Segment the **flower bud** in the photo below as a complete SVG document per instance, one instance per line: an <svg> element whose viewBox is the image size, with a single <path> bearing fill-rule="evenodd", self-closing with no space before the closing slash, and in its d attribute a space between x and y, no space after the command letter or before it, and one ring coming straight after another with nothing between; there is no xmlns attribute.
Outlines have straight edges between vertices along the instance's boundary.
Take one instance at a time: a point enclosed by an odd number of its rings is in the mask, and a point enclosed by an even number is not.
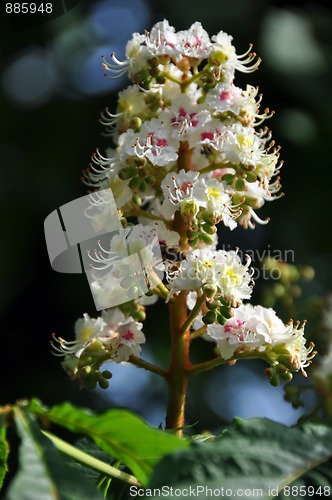
<svg viewBox="0 0 332 500"><path fill-rule="evenodd" d="M142 200L140 196L136 195L133 195L132 199L133 203L134 203L139 206L142 204Z"/></svg>
<svg viewBox="0 0 332 500"><path fill-rule="evenodd" d="M155 77L159 75L160 73L160 69L157 67L152 67L149 71L150 76L154 78Z"/></svg>
<svg viewBox="0 0 332 500"><path fill-rule="evenodd" d="M128 166L130 167L125 167L121 170L120 171L118 175L120 179L125 180L133 178L137 176L137 171L136 167L132 166Z"/></svg>
<svg viewBox="0 0 332 500"><path fill-rule="evenodd" d="M217 291L218 290L217 285L216 285L212 283L208 283L203 285L203 291L207 298L213 298Z"/></svg>
<svg viewBox="0 0 332 500"><path fill-rule="evenodd" d="M209 245L213 243L213 236L210 235L204 232L200 232L198 236L200 240L201 240L205 243Z"/></svg>
<svg viewBox="0 0 332 500"><path fill-rule="evenodd" d="M213 311L209 311L203 316L202 320L205 325L212 324L215 322L216 316L215 312Z"/></svg>
<svg viewBox="0 0 332 500"><path fill-rule="evenodd" d="M112 373L108 370L104 370L101 374L103 378L109 379L112 378Z"/></svg>
<svg viewBox="0 0 332 500"><path fill-rule="evenodd" d="M100 378L98 381L98 383L99 387L103 389L107 389L108 388L110 384L108 380L105 378Z"/></svg>
<svg viewBox="0 0 332 500"><path fill-rule="evenodd" d="M133 117L132 117L130 121L129 126L131 128L135 131L138 131L141 127L142 125L142 121L139 117L135 116Z"/></svg>
<svg viewBox="0 0 332 500"><path fill-rule="evenodd" d="M194 199L189 198L181 201L180 209L181 213L182 216L186 218L190 218L194 217L197 213L198 211L198 207Z"/></svg>
<svg viewBox="0 0 332 500"><path fill-rule="evenodd" d="M141 179L137 176L138 177L134 177L130 180L129 185L129 186L131 189L135 189L139 187L141 182Z"/></svg>
<svg viewBox="0 0 332 500"><path fill-rule="evenodd" d="M159 84L163 84L167 81L166 80L165 76L161 74L162 75L158 75L156 78L156 82Z"/></svg>
<svg viewBox="0 0 332 500"><path fill-rule="evenodd" d="M200 227L204 230L203 231L210 235L212 235L216 233L217 229L215 225L207 224L208 223L204 224Z"/></svg>

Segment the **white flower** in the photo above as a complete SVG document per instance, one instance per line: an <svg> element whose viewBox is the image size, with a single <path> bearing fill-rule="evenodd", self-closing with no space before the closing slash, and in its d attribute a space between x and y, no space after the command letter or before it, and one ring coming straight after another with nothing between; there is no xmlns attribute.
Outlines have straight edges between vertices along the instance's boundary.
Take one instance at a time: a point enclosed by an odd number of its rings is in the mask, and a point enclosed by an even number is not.
<svg viewBox="0 0 332 500"><path fill-rule="evenodd" d="M163 112L159 117L160 120L165 122L171 131L172 136L182 141L188 140L191 148L197 145L197 131L203 131L205 123L210 119L210 114L203 105L199 105L187 95L179 94L173 101L171 107ZM193 135L195 139L191 139Z"/></svg>
<svg viewBox="0 0 332 500"><path fill-rule="evenodd" d="M255 61L256 55L250 53L252 46L249 47L248 51L243 54L238 56L234 47L232 44L232 37L221 30L217 35L212 36L212 50L210 56L210 60L218 67L221 74L226 80L232 81L236 70L246 73L256 70L260 63L260 58Z"/></svg>
<svg viewBox="0 0 332 500"><path fill-rule="evenodd" d="M211 51L211 44L209 36L202 26L200 22L196 22L187 30L181 31L177 33L177 45L179 53L183 56L186 56L192 58L203 59L208 57Z"/></svg>
<svg viewBox="0 0 332 500"><path fill-rule="evenodd" d="M148 159L153 165L160 166L171 166L177 160L178 156L177 152L179 144L179 141L174 138L172 138L170 132L160 120L156 119L144 122L139 133L136 134L131 128L119 138L122 149L129 156ZM123 158L123 152L121 157Z"/></svg>
<svg viewBox="0 0 332 500"><path fill-rule="evenodd" d="M229 227L231 230L235 228L237 224L234 219L239 216L239 213L233 205L231 196L233 193L226 183L214 178L203 178L201 177L194 187L193 192L193 197L199 206L201 206L205 208L207 212L211 213L222 220L225 226Z"/></svg>
<svg viewBox="0 0 332 500"><path fill-rule="evenodd" d="M193 195L193 187L198 179L199 173L191 171L180 170L178 173L168 173L162 181L161 186L165 199L161 208L161 213L167 218L171 218L177 210L181 207L181 202L184 200L192 199Z"/></svg>
<svg viewBox="0 0 332 500"><path fill-rule="evenodd" d="M156 56L162 55L177 56L178 53L177 38L174 27L170 26L168 20L163 20L163 21L156 23L153 27L150 32L146 32L145 41L148 48L151 56L155 55Z"/></svg>
<svg viewBox="0 0 332 500"><path fill-rule="evenodd" d="M54 337L54 339L59 345L53 345L53 347L56 352L54 353L56 356L73 355L80 358L85 349L101 334L106 326L107 326L103 318L99 317L97 319L91 318L86 312L82 318L78 319L75 324L74 331L75 329L75 340L71 341L66 341L63 339Z"/></svg>
<svg viewBox="0 0 332 500"><path fill-rule="evenodd" d="M249 98L244 96L241 88L234 86L232 82L224 82L222 83L218 83L207 95L206 99L206 103L212 108L213 112L224 113L222 112L230 111L235 114L238 115L240 111L240 108L244 106L249 102Z"/></svg>
<svg viewBox="0 0 332 500"><path fill-rule="evenodd" d="M284 361L290 369L297 371L301 370L302 374L306 376L304 368L308 366L316 353L312 351L315 345L311 344L306 348L306 340L304 337L304 324L300 326L291 322L285 325L273 309L260 306L253 306L250 304L243 304L234 310L234 316L223 325L212 324L207 326L207 334L216 341L221 355L225 359L230 359L238 348L242 351L254 351L263 352L269 345L272 350L267 352L267 359L272 356L275 364L279 363L278 359L279 353L283 353ZM274 353L273 348L276 349Z"/></svg>
<svg viewBox="0 0 332 500"><path fill-rule="evenodd" d="M187 254L185 259L180 262L178 270L171 268L168 273L168 277L170 284L170 295L181 290L195 290L201 288L206 284L212 284L216 285L218 291L216 295L221 297L233 307L235 307L241 303L243 299L250 298L252 290L251 276L252 272L249 271L250 259L243 265L237 252L220 250L213 251L204 248L192 251Z"/></svg>
<svg viewBox="0 0 332 500"><path fill-rule="evenodd" d="M247 321L254 312L254 307L250 304L243 304L234 310L234 316L227 321L225 325L210 324L207 328L207 335L217 342L217 345L221 355L225 359L230 359L239 347L245 348L250 350L259 348L266 343L266 337L261 333L247 329Z"/></svg>
<svg viewBox="0 0 332 500"><path fill-rule="evenodd" d="M102 316L108 326L108 330L111 334L113 339L113 351L111 359L116 362L120 363L128 360L131 355L140 356L141 348L140 344L145 343L145 337L142 331L142 323L135 321L130 317L125 317L123 313L116 308L103 311ZM115 330L117 336L112 336Z"/></svg>
<svg viewBox="0 0 332 500"><path fill-rule="evenodd" d="M86 350L97 340L103 346L105 353L109 354L109 359L118 363L120 362L127 361L132 354L138 356L141 351L140 344L144 343L145 339L144 335L141 331L142 327L142 323L136 322L131 317L127 317L117 308L113 308L102 312L102 316L95 319L86 314L75 322L75 329L76 341L66 341L60 338L54 339L58 342L59 346L53 346L56 351L58 356L73 356L77 358L82 358ZM66 365L69 364L66 357ZM97 351L95 354L97 361Z"/></svg>

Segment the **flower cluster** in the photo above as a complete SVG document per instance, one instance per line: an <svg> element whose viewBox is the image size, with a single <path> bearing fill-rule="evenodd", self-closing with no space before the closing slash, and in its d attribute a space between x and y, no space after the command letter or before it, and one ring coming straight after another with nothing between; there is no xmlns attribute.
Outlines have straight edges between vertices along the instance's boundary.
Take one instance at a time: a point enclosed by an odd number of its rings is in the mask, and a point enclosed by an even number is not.
<svg viewBox="0 0 332 500"><path fill-rule="evenodd" d="M305 368L311 363L311 359L315 356L314 347L312 343L307 348L304 336L304 324L300 325L290 322L286 325L282 322L273 309L256 306L246 303L234 310L234 315L223 325L207 325L207 335L216 342L221 356L225 359L231 359L235 354L250 353L256 356L260 354L271 364L271 368L267 369L267 375L275 386L279 381L279 377L289 380L293 377L289 371L300 371L306 376Z"/></svg>
<svg viewBox="0 0 332 500"><path fill-rule="evenodd" d="M269 219L262 220L256 212L264 203L279 198L279 151L268 128L261 125L274 114L267 109L260 111L262 97L254 86L248 85L243 89L234 85L235 72L251 73L258 68L260 61L250 47L244 54L238 55L232 43L232 37L221 31L211 39L198 21L187 30L177 32L165 19L143 34L135 33L127 45L125 61L119 61L113 53L109 62L103 56L103 65L111 79L127 73L133 84L120 92L116 114L106 109L100 120L114 144L103 155L97 150L88 169L82 174L85 184L96 191L90 195L90 206L85 213L97 230L108 229L112 212L108 206L115 201L124 232L111 240L108 248L98 243L98 249L91 253L91 290L103 309L121 292L117 309L105 310L97 321L86 316L76 324L76 340L70 343L58 338L57 353L65 356L64 367L71 376L91 385L97 382L106 386L105 377L99 370L104 360L122 362L140 354L140 345L144 340L139 321L145 318L145 306L159 296L176 307L176 300L187 294L188 317L184 324L209 339L216 341L222 359L227 360L242 353L243 357L262 356L271 364L268 373L271 382L290 378L290 371L305 370L314 355L313 346L306 348L303 333L304 325L284 324L273 310L242 303L251 297L253 283L249 257L243 263L237 251L217 250L217 227L219 223L232 231L239 225L253 230L256 223L265 224ZM155 249L159 245L174 249L175 259L162 258ZM166 280L155 274L166 271Z"/></svg>
<svg viewBox="0 0 332 500"><path fill-rule="evenodd" d="M102 388L108 387L108 379L112 375L107 371L100 372L100 368L105 361L113 361L117 363L126 362L131 355L139 356L141 351L141 344L145 342L145 337L142 331L142 323L136 321L130 316L126 316L119 308L104 310L102 316L95 319L86 314L76 321L75 328L76 340L68 341L54 337L53 347L56 355L65 356L62 366L71 377L79 380L83 384L91 388L96 387L97 381Z"/></svg>

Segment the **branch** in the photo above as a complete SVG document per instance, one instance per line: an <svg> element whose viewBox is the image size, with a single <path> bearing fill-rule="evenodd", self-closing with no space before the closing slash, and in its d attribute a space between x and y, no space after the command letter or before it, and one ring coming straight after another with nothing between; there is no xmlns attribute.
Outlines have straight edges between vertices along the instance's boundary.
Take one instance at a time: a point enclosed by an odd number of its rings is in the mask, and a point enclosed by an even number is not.
<svg viewBox="0 0 332 500"><path fill-rule="evenodd" d="M157 366L142 359L136 356L132 355L131 355L129 359L129 362L134 365L161 376L165 378L166 371L158 366Z"/></svg>

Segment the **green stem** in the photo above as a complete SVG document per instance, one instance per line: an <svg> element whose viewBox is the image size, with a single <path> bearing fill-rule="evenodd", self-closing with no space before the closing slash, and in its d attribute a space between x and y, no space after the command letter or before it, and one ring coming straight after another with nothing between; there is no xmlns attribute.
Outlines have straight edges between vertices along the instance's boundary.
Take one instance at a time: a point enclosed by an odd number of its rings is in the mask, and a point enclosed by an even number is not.
<svg viewBox="0 0 332 500"><path fill-rule="evenodd" d="M180 85L180 86L182 85L182 81L173 76L169 73L164 73L164 75L163 76L168 79Z"/></svg>
<svg viewBox="0 0 332 500"><path fill-rule="evenodd" d="M190 333L189 328L185 329L183 327L186 321L187 315L187 291L181 291L174 299L173 303L169 303L171 343L171 354L170 365L166 375L169 390L167 414L166 419L166 428L171 429L175 429L178 436L182 437L185 418L185 409L186 395L188 380L188 371L190 368L189 351Z"/></svg>
<svg viewBox="0 0 332 500"><path fill-rule="evenodd" d="M189 314L186 319L182 326L181 325L180 333L182 333L188 329L189 329L195 319L196 318L205 302L206 298L204 294L198 298L194 307Z"/></svg>
<svg viewBox="0 0 332 500"><path fill-rule="evenodd" d="M47 431L42 431L43 435L50 439L56 448L67 455L89 467L90 467L100 472L121 480L125 482L130 485L141 487L141 483L137 479L137 478L118 469L94 457L71 445L65 441L59 438L53 434Z"/></svg>
<svg viewBox="0 0 332 500"><path fill-rule="evenodd" d="M129 359L129 362L134 365L161 376L165 378L166 372L166 371L158 366L155 365L144 360L133 355L131 355Z"/></svg>
<svg viewBox="0 0 332 500"><path fill-rule="evenodd" d="M151 269L149 269L148 274L149 279L152 283L153 286L154 284L154 288L152 288L153 293L155 293L165 300L168 299L168 301L172 302L173 301L173 297L169 297L169 292L168 288L164 285L158 275Z"/></svg>
<svg viewBox="0 0 332 500"><path fill-rule="evenodd" d="M210 370L217 366L224 364L235 364L237 360L244 359L258 359L258 358L266 360L266 353L263 352L261 353L255 351L251 352L250 351L247 351L235 354L234 356L226 360L220 356L213 359L205 362L192 365L188 371L188 374L190 377L198 374L202 372Z"/></svg>
<svg viewBox="0 0 332 500"><path fill-rule="evenodd" d="M191 333L190 338L192 340L196 339L205 334L207 329L207 325L205 325Z"/></svg>

